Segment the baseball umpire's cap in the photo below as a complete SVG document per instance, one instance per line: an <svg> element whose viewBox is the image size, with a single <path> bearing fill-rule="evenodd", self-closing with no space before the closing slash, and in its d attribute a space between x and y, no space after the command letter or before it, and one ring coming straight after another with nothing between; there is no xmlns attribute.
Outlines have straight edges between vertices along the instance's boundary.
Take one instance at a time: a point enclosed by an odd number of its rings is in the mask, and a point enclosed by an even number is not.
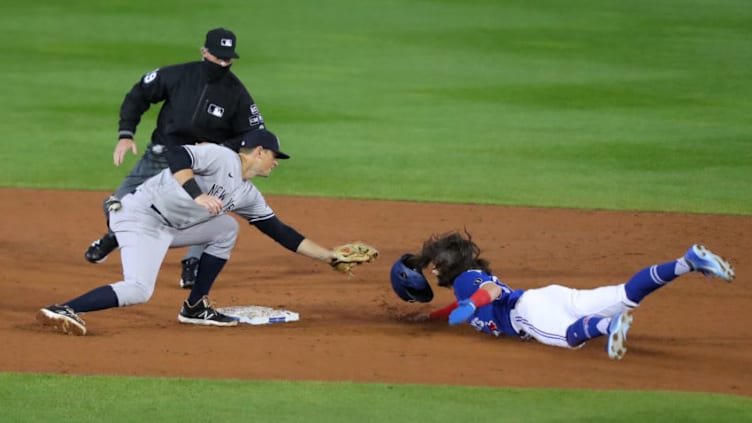
<svg viewBox="0 0 752 423"><path fill-rule="evenodd" d="M265 149L273 151L277 159L289 159L290 156L280 151L280 143L278 137L270 131L264 128L260 128L245 133L238 142L238 149L243 148L253 148L260 146Z"/></svg>
<svg viewBox="0 0 752 423"><path fill-rule="evenodd" d="M216 28L207 32L204 46L210 53L218 58L222 59L239 58L238 54L235 51L236 41L236 37L232 31L222 28Z"/></svg>

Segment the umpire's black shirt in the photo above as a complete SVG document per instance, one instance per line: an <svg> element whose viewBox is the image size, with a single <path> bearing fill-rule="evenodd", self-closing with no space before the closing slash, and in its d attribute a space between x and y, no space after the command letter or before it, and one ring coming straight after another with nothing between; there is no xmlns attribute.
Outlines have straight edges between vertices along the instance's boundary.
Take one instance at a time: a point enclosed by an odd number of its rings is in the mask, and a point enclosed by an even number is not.
<svg viewBox="0 0 752 423"><path fill-rule="evenodd" d="M178 144L192 144L198 142L222 143L252 129L263 127L263 120L251 96L240 80L227 69L221 69L216 64L206 61L198 61L164 67L153 71L143 76L126 95L120 110L119 138L133 138L142 115L148 110L151 104L164 102L159 113L156 127L152 134L151 143L168 146Z"/></svg>

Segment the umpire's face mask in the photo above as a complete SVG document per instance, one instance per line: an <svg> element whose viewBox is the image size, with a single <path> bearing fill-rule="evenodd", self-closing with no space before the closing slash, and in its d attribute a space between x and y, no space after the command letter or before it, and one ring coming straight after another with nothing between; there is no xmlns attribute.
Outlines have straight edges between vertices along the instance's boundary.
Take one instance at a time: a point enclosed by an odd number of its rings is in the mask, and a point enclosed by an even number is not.
<svg viewBox="0 0 752 423"><path fill-rule="evenodd" d="M204 60L202 63L207 72L208 78L210 81L214 81L218 80L222 78L230 71L231 63L225 66L212 62L208 60Z"/></svg>

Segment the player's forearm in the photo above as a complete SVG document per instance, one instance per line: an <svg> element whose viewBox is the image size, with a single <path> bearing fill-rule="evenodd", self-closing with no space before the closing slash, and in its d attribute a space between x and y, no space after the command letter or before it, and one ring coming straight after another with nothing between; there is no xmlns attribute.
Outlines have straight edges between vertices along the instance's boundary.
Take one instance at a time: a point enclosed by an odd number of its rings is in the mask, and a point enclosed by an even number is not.
<svg viewBox="0 0 752 423"><path fill-rule="evenodd" d="M329 263L334 259L334 252L330 249L323 247L311 240L306 238L300 244L296 252L307 257Z"/></svg>
<svg viewBox="0 0 752 423"><path fill-rule="evenodd" d="M429 314L429 317L433 319L438 318L446 318L463 303L470 302L473 310L491 303L494 300L500 296L502 292L501 288L497 285L493 283L485 283L472 295L468 299L461 301L463 302L456 301L440 309L434 311Z"/></svg>
<svg viewBox="0 0 752 423"><path fill-rule="evenodd" d="M273 216L264 220L249 220L250 223L258 228L262 232L290 251L297 252L301 244L306 238L296 230L288 225L284 224L278 217Z"/></svg>
<svg viewBox="0 0 752 423"><path fill-rule="evenodd" d="M487 282L480 286L479 290L481 289L486 291L488 294L490 299L489 302L490 302L498 298L502 295L502 288L494 283Z"/></svg>
<svg viewBox="0 0 752 423"><path fill-rule="evenodd" d="M193 176L194 176L192 169L184 169L172 174L178 182L183 188L191 197L191 198L196 199L201 196L205 195L196 181Z"/></svg>
<svg viewBox="0 0 752 423"><path fill-rule="evenodd" d="M458 304L456 300L454 302L442 308L438 309L434 311L429 314L429 318L433 319L442 318L447 318L452 311L457 308Z"/></svg>
<svg viewBox="0 0 752 423"><path fill-rule="evenodd" d="M193 173L192 169L184 169L172 174L181 186L194 177L194 173Z"/></svg>

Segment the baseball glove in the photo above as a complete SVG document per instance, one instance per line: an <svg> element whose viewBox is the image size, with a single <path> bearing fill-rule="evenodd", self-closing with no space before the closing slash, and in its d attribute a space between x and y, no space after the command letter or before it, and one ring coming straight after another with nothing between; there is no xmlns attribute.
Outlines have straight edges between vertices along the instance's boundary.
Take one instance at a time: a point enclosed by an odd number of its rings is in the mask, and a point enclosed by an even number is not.
<svg viewBox="0 0 752 423"><path fill-rule="evenodd" d="M335 257L330 264L334 270L352 275L352 270L355 266L373 261L378 257L379 253L375 248L360 241L349 243L334 248Z"/></svg>

